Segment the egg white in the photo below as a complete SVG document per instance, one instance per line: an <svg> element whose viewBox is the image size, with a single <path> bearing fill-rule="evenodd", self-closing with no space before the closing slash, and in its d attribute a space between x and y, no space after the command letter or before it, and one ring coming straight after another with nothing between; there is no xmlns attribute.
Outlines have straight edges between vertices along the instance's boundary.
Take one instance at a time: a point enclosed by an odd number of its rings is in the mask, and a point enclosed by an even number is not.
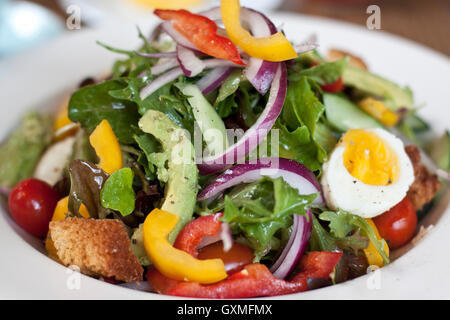
<svg viewBox="0 0 450 320"><path fill-rule="evenodd" d="M387 211L401 201L405 196L414 180L414 170L410 159L406 153L402 141L387 131L379 128L365 130L372 132L379 136L396 154L399 165L399 174L397 180L390 185L380 186L366 184L351 175L345 167L343 155L346 147L341 143L337 145L330 155L328 161L324 163L321 182L327 205L330 209L335 210L339 208L364 218L371 218L381 214Z"/></svg>

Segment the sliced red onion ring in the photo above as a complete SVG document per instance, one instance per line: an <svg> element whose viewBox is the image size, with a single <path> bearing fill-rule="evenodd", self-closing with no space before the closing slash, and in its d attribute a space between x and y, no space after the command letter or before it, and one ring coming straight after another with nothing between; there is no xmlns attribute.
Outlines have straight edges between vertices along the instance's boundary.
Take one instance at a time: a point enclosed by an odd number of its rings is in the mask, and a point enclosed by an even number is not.
<svg viewBox="0 0 450 320"><path fill-rule="evenodd" d="M225 190L238 184L255 182L265 176L274 179L281 177L291 186L296 189L302 194L309 194L319 192L321 188L320 184L315 175L306 167L296 161L284 158L274 158L263 158L255 160L248 160L242 164L238 164L227 170L219 176L210 184L204 188L198 196L198 200L204 200L216 197L221 194ZM322 193L315 199L314 203L319 204L324 203Z"/></svg>
<svg viewBox="0 0 450 320"><path fill-rule="evenodd" d="M143 100L161 87L170 82L183 75L184 73L182 68L178 66L178 61L176 59L172 59L162 64L153 66L151 69L152 74L158 74L161 69L168 70L166 69L174 68L162 74L142 88L140 92L140 98ZM209 69L217 67L227 67L231 66L238 67L239 65L227 60L213 58L209 59L202 60L204 65L205 69ZM178 67L172 68L177 65Z"/></svg>
<svg viewBox="0 0 450 320"><path fill-rule="evenodd" d="M179 64L185 75L189 77L193 77L197 75L202 72L205 66L202 60L197 57L193 51L180 45L177 45L176 56Z"/></svg>
<svg viewBox="0 0 450 320"><path fill-rule="evenodd" d="M157 40L163 30L162 25L163 23L161 22L153 29L148 38L148 42L151 42Z"/></svg>
<svg viewBox="0 0 450 320"><path fill-rule="evenodd" d="M168 60L159 62L150 68L150 71L152 75L157 75L174 68L178 66L180 66L179 65L178 61L174 58Z"/></svg>
<svg viewBox="0 0 450 320"><path fill-rule="evenodd" d="M251 57L246 69L244 70L244 74L246 77L260 94L263 95L269 90L271 84L278 66L278 62L265 61L257 58ZM267 37L278 32L278 31L274 24L263 14L257 11L250 9L242 9L242 20L247 22L249 29L253 36L260 38L261 37Z"/></svg>
<svg viewBox="0 0 450 320"><path fill-rule="evenodd" d="M264 95L269 89L276 72L278 64L278 62L271 62L252 57L250 57L246 68L243 73L246 77L260 94ZM278 31L274 24L263 14L254 10L246 8L241 8L241 19L244 25L249 29L253 36L258 37L267 37L278 32ZM199 13L202 15L212 20L221 20L221 15L220 8L218 7Z"/></svg>
<svg viewBox="0 0 450 320"><path fill-rule="evenodd" d="M177 53L175 51L171 52L165 52L149 53L145 53L137 51L134 51L137 55L148 58L165 58L176 57L177 55Z"/></svg>
<svg viewBox="0 0 450 320"><path fill-rule="evenodd" d="M301 256L306 249L311 235L312 227L312 217L311 210L307 209L307 217L294 214L293 217L293 224L290 238L289 239L281 254L274 264L271 266L270 270L276 278L285 279L293 270Z"/></svg>
<svg viewBox="0 0 450 320"><path fill-rule="evenodd" d="M299 54L310 51L315 50L315 49L320 46L316 43L303 42L294 46L294 50Z"/></svg>
<svg viewBox="0 0 450 320"><path fill-rule="evenodd" d="M244 158L257 147L260 142L266 137L281 112L287 92L287 73L285 63L279 63L278 68L271 86L269 98L266 107L254 125L248 129L238 142L227 148L223 153L216 155L203 158L198 165L200 172L204 175L219 172L231 165Z"/></svg>
<svg viewBox="0 0 450 320"><path fill-rule="evenodd" d="M186 38L176 30L173 26L171 21L166 21L162 23L162 27L165 32L178 44L190 49L198 51L198 49Z"/></svg>
<svg viewBox="0 0 450 320"><path fill-rule="evenodd" d="M243 164L238 164L227 170L202 191L198 197L198 200L204 200L212 198L223 193L223 191L238 184L255 182L266 176L273 179L280 177L292 187L298 190L299 194L307 194L318 193L318 196L313 203L323 204L324 202L319 182L313 173L303 165L293 160L282 158L262 158L253 163L250 160ZM287 243L280 256L270 269L274 276L280 278L284 278L288 276L295 266L306 248L311 234L312 226L312 221L311 210L307 210L307 217L293 214L293 223L291 235Z"/></svg>
<svg viewBox="0 0 450 320"><path fill-rule="evenodd" d="M231 67L216 67L209 72L199 80L196 84L202 92L203 94L207 94L209 93L218 87L228 76L233 70L235 68Z"/></svg>
<svg viewBox="0 0 450 320"><path fill-rule="evenodd" d="M229 251L233 245L233 241L232 234L229 224L225 222L222 222L219 230L216 235L212 236L207 236L203 238L201 243L197 246L197 249L200 249L216 242L221 241L223 242L223 248L225 252Z"/></svg>
<svg viewBox="0 0 450 320"><path fill-rule="evenodd" d="M183 74L181 67L177 67L161 75L152 81L140 90L140 98L143 100L157 90L166 84L176 79Z"/></svg>

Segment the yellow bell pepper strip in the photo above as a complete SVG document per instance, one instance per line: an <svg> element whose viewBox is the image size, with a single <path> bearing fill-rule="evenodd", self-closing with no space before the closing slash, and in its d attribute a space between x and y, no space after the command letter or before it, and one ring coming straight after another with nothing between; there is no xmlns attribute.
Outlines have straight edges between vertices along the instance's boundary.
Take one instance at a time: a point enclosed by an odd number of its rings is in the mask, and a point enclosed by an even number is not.
<svg viewBox="0 0 450 320"><path fill-rule="evenodd" d="M123 164L122 154L119 143L112 129L112 128L107 120L102 120L100 123L91 134L89 138L91 144L100 160L99 167L109 174L111 174L118 169L122 168Z"/></svg>
<svg viewBox="0 0 450 320"><path fill-rule="evenodd" d="M65 197L58 201L53 214L51 221L56 221L63 220L65 219L68 212L69 212L68 207L68 197ZM57 254L56 249L52 240L48 234L45 242L45 246L49 256L57 260ZM85 218L90 218L90 216L86 207L82 204L79 211L81 215Z"/></svg>
<svg viewBox="0 0 450 320"><path fill-rule="evenodd" d="M379 254L372 242L370 242L369 245L364 251L365 254L369 265L375 265L381 267L384 265L382 256ZM377 239L381 240L381 237L375 224L372 220L373 219L365 219L368 223L374 230ZM386 242L385 243L384 248L387 255L389 258L389 248Z"/></svg>
<svg viewBox="0 0 450 320"><path fill-rule="evenodd" d="M167 237L178 221L178 217L171 213L158 209L154 209L146 218L143 227L143 234L144 246L148 256L158 271L167 277L176 280L192 281L204 284L208 284L217 282L226 278L227 274L222 259L212 259L200 260L195 258L188 253L184 251L177 249L170 244Z"/></svg>
<svg viewBox="0 0 450 320"><path fill-rule="evenodd" d="M375 99L371 97L367 97L360 101L358 104L359 107L371 115L376 119L385 125L389 127L395 126L399 119L398 115L394 112L389 109L383 102Z"/></svg>
<svg viewBox="0 0 450 320"><path fill-rule="evenodd" d="M255 38L246 30L241 26L240 19L240 5L239 0L221 0L221 13L224 26L231 41L243 49L250 56L269 61L283 61L296 58L297 54L292 45L280 31L268 37L262 38Z"/></svg>
<svg viewBox="0 0 450 320"><path fill-rule="evenodd" d="M59 109L54 122L53 128L53 132L54 140L58 141L62 139L75 133L79 129L79 125L71 121L68 116L68 104L69 100L67 98Z"/></svg>

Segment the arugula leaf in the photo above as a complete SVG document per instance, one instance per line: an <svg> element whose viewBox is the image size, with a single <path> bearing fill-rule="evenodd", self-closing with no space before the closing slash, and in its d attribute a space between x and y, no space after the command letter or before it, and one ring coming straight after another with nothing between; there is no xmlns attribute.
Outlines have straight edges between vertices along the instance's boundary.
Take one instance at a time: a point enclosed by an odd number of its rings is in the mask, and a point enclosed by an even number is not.
<svg viewBox="0 0 450 320"><path fill-rule="evenodd" d="M118 211L124 216L131 214L134 210L135 206L135 201L136 195L132 187L134 176L133 171L129 168L123 168L114 172L105 182L100 194L101 202L103 207Z"/></svg>
<svg viewBox="0 0 450 320"><path fill-rule="evenodd" d="M125 100L112 97L109 93L111 91L121 89L127 84L122 81L118 80L110 80L97 84L84 87L75 92L72 96L69 103L69 117L72 121L80 123L82 127L86 129L89 133L93 131L98 124L104 119L108 120L112 128L120 143L129 144L135 142L133 137L138 131L138 122L140 117L135 103Z"/></svg>
<svg viewBox="0 0 450 320"><path fill-rule="evenodd" d="M139 147L143 152L143 154L139 155L138 159L138 163L139 163L144 167L147 177L151 179L155 179L156 170L155 166L156 164L152 162L152 154L156 152L160 152L161 146L159 142L152 135L144 133L140 135L135 135L134 138Z"/></svg>
<svg viewBox="0 0 450 320"><path fill-rule="evenodd" d="M273 244L281 242L276 234L284 230L288 230L292 224L292 214L296 214L305 215L306 209L316 198L317 194L307 195L299 195L297 190L288 185L282 178L272 179L264 178L257 182L246 185L233 188L225 197L224 201L220 201L213 210L214 213L224 209L224 215L221 220L230 223L235 232L242 234L249 243L255 252L255 260L258 261L274 249Z"/></svg>
<svg viewBox="0 0 450 320"><path fill-rule="evenodd" d="M353 234L339 238L335 237L326 230L322 226L314 214L313 217L313 222L312 231L309 244L309 249L312 251L339 251L351 249L355 252L365 249L369 244L369 239L360 235L359 230Z"/></svg>
<svg viewBox="0 0 450 320"><path fill-rule="evenodd" d="M341 77L348 64L348 57L344 58L333 62L323 62L318 65L299 71L301 72L291 74L288 79L291 81L296 81L300 80L303 75L314 81L320 85L331 83L337 81L339 77Z"/></svg>
<svg viewBox="0 0 450 320"><path fill-rule="evenodd" d="M387 254L384 249L385 239L378 240L373 229L364 218L349 213L339 209L337 212L327 211L324 212L319 215L320 220L329 221L330 232L334 236L338 238L342 238L348 235L352 231L359 231L363 235L369 238L369 239L373 244L378 252L382 257L385 264L389 264L389 259Z"/></svg>
<svg viewBox="0 0 450 320"><path fill-rule="evenodd" d="M236 69L227 77L220 87L219 90L218 96L217 96L215 104L219 104L218 103L223 101L228 97L235 93L238 89L241 81L242 75L242 71L238 69Z"/></svg>
<svg viewBox="0 0 450 320"><path fill-rule="evenodd" d="M47 114L40 114L34 111L29 111L23 118L19 127L14 130L5 143L0 146L0 185L4 187L12 187L21 180L30 177L33 173L34 169L46 147L50 144L52 133L52 117Z"/></svg>
<svg viewBox="0 0 450 320"><path fill-rule="evenodd" d="M156 110L166 114L169 118L171 120L178 126L189 131L192 137L194 130L194 119L191 108L186 98L172 82L165 85L154 92L143 100L140 100L139 95L139 88L133 88L133 100L139 105L139 112L142 116L149 110Z"/></svg>
<svg viewBox="0 0 450 320"><path fill-rule="evenodd" d="M237 102L236 101L236 97L234 93L223 100L215 104L214 107L218 115L222 118L226 118L228 117L237 111L238 107L239 107Z"/></svg>

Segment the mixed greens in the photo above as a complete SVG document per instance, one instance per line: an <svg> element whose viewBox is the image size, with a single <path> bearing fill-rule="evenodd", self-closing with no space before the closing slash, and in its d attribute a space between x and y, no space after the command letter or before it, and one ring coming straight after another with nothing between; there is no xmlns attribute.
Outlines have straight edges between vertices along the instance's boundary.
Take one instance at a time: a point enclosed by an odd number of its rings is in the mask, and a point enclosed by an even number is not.
<svg viewBox="0 0 450 320"><path fill-rule="evenodd" d="M345 254L336 267L332 280L336 283L364 274L369 264L365 253L371 243L383 264L389 263L389 253L386 249L386 242L367 219L338 208L334 211L325 203L318 179L322 177L325 163L344 133L352 129L378 128L400 132L416 145L429 151L434 162L446 173L450 170L450 140L448 130L437 144L431 144L430 126L417 114L411 91L368 71L353 65L350 56L330 62L316 50L301 52L295 57L274 66L264 59L272 85L271 90L255 86L255 78L249 79L250 70L227 60L212 59L196 50L180 55L180 39L155 33L148 39L138 27L138 34L143 43L139 50L119 49L100 43L107 51L124 56L115 62L107 78L77 89L71 96L67 111L71 125L77 124L76 132L69 137L55 137L52 115L29 112L0 149L0 187L11 188L23 179L31 177L43 154L56 140L73 139L71 152L65 160L65 168L55 186L62 197L68 197L68 216L83 217L84 207L93 219L120 219L127 228L132 250L143 266L160 268L159 262L153 261L145 239L144 222L153 209L158 208L176 216L176 223L167 238L172 245L184 227L193 220L220 213L220 223L229 226L232 240L249 248L253 254L252 262L272 266L284 257L296 232L307 247L302 249L288 271L292 272L303 252L339 252ZM239 142L239 138L227 139L227 129L239 130L244 135L258 125L267 114L268 105L282 96L280 110L266 135L259 136L258 146L224 167L207 167L207 172L195 162L205 156L219 157ZM249 178L239 170L269 169L259 162L256 167L251 167L251 159L284 159L289 162L281 168L287 172L280 175L264 174ZM104 137L114 137L120 159L114 170L107 170L103 164L118 153L99 154L100 147L91 140L94 132ZM204 193L227 174L236 179L212 196ZM205 134L210 129L218 131L223 139L208 138ZM105 120L113 132L108 136L99 129ZM201 88L215 73L215 87ZM205 139L200 146L193 141L200 134ZM243 53L244 61L250 64L254 58ZM104 149L115 150L106 138ZM313 192L304 192L301 188L313 185ZM396 118L394 125L387 121L385 115ZM288 179L289 174L296 174L297 183ZM266 21L269 34L273 34L270 21ZM165 21L161 28L172 34ZM207 13L204 17L217 15L217 10ZM264 144L266 148L264 158L260 156ZM168 21L161 11L157 15ZM244 14L255 15L250 9ZM304 232L299 227L311 228Z"/></svg>

